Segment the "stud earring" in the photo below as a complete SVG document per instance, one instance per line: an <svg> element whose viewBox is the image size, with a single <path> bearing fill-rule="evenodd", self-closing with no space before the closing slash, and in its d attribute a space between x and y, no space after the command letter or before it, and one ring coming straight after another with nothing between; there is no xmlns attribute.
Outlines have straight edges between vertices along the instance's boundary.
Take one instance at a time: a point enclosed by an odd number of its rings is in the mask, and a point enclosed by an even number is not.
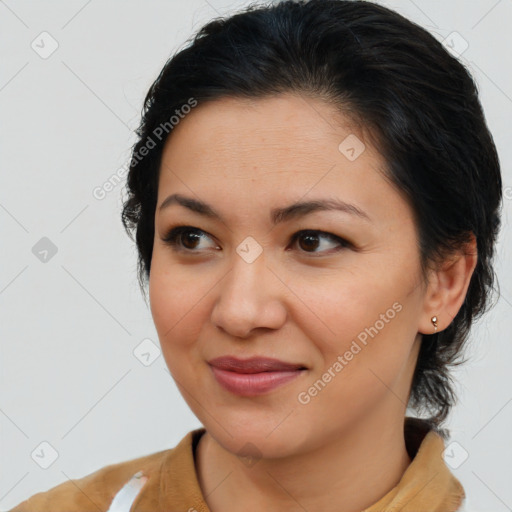
<svg viewBox="0 0 512 512"><path fill-rule="evenodd" d="M434 333L436 333L438 328L437 321L438 321L437 316L433 316L431 319L431 321L434 327Z"/></svg>

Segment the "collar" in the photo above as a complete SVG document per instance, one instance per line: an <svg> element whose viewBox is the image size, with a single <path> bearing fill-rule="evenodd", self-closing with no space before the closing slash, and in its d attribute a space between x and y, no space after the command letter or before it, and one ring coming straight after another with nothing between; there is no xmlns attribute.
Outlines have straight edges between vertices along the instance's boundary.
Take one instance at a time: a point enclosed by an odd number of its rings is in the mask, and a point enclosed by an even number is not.
<svg viewBox="0 0 512 512"><path fill-rule="evenodd" d="M458 479L450 472L443 458L445 431L433 429L425 420L405 416L404 433L407 449L412 461L397 484L377 502L362 512L454 512L459 510L465 496L464 490ZM158 496L158 510L195 510L199 512L211 512L206 503L198 481L194 458L195 450L200 438L206 431L204 427L190 431L166 456L162 462L160 478L155 481L149 481L135 510L144 510L144 495ZM157 504L152 500L153 507Z"/></svg>
<svg viewBox="0 0 512 512"><path fill-rule="evenodd" d="M362 512L456 512L463 502L465 495L464 488L460 482L450 471L444 460L445 439L448 435L447 431L433 429L426 420L406 416L404 426L404 433L407 451L412 460L397 485L393 488L376 503Z"/></svg>

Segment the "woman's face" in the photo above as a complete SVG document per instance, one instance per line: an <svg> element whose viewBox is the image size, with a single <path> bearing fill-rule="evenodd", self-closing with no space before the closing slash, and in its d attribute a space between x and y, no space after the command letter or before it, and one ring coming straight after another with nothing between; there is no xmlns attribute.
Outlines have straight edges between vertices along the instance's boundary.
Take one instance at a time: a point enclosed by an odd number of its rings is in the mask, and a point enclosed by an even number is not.
<svg viewBox="0 0 512 512"><path fill-rule="evenodd" d="M421 283L416 230L410 206L382 175L383 161L360 132L356 133L332 107L322 102L290 94L252 101L229 98L199 105L176 125L163 151L155 223L155 235L149 286L151 309L166 363L188 405L208 431L223 446L235 454L249 441L262 456L277 457L306 451L324 445L362 424L380 428L383 418L403 420L421 336L418 332L425 291ZM250 380L265 378L215 371L239 382L237 389L222 386L208 361L222 356L274 358L306 369L272 375L284 378L276 388L245 387ZM171 200L163 209L159 207L173 193L203 204L202 213ZM288 209L294 202L345 202L343 209L309 207ZM175 246L163 241L170 230L179 226L194 228L174 238Z"/></svg>

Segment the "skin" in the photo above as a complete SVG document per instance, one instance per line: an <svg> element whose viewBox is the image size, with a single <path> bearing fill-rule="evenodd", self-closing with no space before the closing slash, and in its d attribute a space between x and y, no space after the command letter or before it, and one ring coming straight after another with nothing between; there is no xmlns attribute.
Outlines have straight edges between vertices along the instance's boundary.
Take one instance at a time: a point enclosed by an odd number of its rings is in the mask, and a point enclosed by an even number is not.
<svg viewBox="0 0 512 512"><path fill-rule="evenodd" d="M381 175L385 163L362 132L356 130L333 107L321 101L292 93L269 98L249 100L226 98L198 105L175 127L163 150L155 221L155 235L149 286L151 310L167 366L188 405L206 429L197 447L196 466L199 482L211 512L277 510L358 512L374 503L396 485L411 461L404 446L403 423L422 333L433 333L432 316L437 315L439 331L448 326L462 304L477 259L473 252L459 253L428 276L428 287L421 278L416 228L408 201ZM244 358L259 355L302 364L308 369L295 379L259 397L240 397L225 390L214 378L207 361L224 354ZM371 221L341 211L322 211L272 226L269 210L300 200L339 198L365 211ZM350 347L353 340L397 303L402 307L355 356L306 405L298 400ZM207 202L222 215L224 222L203 216L175 203L159 212L160 203L173 192ZM162 241L169 228L185 224L204 231L201 239L181 238L179 252ZM352 162L337 147L351 133L365 143L365 150ZM292 234L305 229L329 232L350 242L348 248L320 235L310 243L303 237L291 243ZM250 264L235 249L250 235L264 251ZM237 454L248 442L257 449L252 465Z"/></svg>

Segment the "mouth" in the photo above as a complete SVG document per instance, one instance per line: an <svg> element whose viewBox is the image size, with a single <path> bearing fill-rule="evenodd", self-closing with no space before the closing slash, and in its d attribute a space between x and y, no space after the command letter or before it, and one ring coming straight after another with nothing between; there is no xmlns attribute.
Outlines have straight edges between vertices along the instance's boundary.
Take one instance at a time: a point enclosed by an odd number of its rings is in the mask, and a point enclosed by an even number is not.
<svg viewBox="0 0 512 512"><path fill-rule="evenodd" d="M303 369L307 369L303 364L291 363L272 358L260 357L254 357L247 359L241 359L231 356L223 356L207 361L212 366L224 370L239 373L249 374L267 372L292 371Z"/></svg>
<svg viewBox="0 0 512 512"><path fill-rule="evenodd" d="M255 396L267 393L287 383L301 375L307 371L307 367L301 364L291 363L269 358L257 357L243 360L230 356L225 356L208 361L214 376L218 383L224 388L234 394L241 396Z"/></svg>

